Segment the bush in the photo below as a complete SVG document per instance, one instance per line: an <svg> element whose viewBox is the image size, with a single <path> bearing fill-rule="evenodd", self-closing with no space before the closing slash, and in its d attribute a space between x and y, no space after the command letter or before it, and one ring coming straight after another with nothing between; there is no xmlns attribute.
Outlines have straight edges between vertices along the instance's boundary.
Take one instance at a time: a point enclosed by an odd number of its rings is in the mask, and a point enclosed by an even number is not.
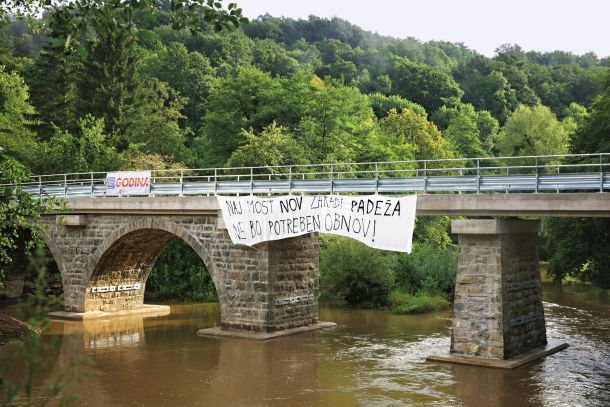
<svg viewBox="0 0 610 407"><path fill-rule="evenodd" d="M430 293L424 290L419 291L416 295L395 290L391 292L389 299L393 314L400 314L424 313L448 308L451 304L444 294L436 293Z"/></svg>
<svg viewBox="0 0 610 407"><path fill-rule="evenodd" d="M443 249L432 245L418 244L414 244L412 254L403 253L398 256L398 264L396 274L396 282L397 286L401 291L409 293L415 293L423 289L430 293L441 292L451 294L454 290L457 267L457 250L454 246L449 246Z"/></svg>
<svg viewBox="0 0 610 407"><path fill-rule="evenodd" d="M321 275L320 282L323 297L351 306L391 307L395 313L410 313L425 312L445 308L451 304L448 299L453 294L457 267L457 249L453 246L441 247L429 244L414 244L412 254L387 252L371 248L352 239L336 236L322 236L321 241L320 264Z"/></svg>
<svg viewBox="0 0 610 407"><path fill-rule="evenodd" d="M387 306L388 296L395 283L395 270L397 257L395 253L374 249L352 239L338 236L322 236L321 241L320 266L321 275L320 279L323 296L351 306L359 305L368 306Z"/></svg>

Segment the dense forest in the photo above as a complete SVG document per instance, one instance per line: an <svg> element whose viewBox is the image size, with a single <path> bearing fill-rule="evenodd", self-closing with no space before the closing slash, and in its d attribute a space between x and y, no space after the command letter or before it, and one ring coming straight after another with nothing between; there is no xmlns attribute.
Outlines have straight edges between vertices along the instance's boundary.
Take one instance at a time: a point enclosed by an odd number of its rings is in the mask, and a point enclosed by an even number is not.
<svg viewBox="0 0 610 407"><path fill-rule="evenodd" d="M153 19L137 20L132 30L122 28L111 12L77 35L67 37L61 10L44 16L38 31L22 20L5 20L0 30L0 147L34 174L86 171L350 162L596 152L610 152L610 59L559 51L545 53L522 50L518 45L502 44L491 59L458 43L393 38L370 33L344 20L309 17L305 21L264 15L235 29L219 31L201 21L199 30L179 29L161 12ZM404 295L415 295L419 292L451 292L455 255L446 218L417 219L415 252L410 256L373 251L353 242L335 238L323 238L322 282L326 295L353 304L405 305ZM610 287L610 222L605 219L550 219L546 221L543 254L557 280L568 274ZM211 287L208 277L193 268L199 259L185 247L175 243L161 257L149 283L152 295L209 298L209 294L185 294L192 287Z"/></svg>

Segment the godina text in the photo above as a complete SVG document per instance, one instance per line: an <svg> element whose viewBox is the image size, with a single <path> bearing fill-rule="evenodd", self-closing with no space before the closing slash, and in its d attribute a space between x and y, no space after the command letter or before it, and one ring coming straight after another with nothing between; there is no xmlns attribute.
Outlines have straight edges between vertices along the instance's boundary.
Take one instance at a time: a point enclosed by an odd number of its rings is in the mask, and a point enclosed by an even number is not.
<svg viewBox="0 0 610 407"><path fill-rule="evenodd" d="M116 186L119 187L147 187L149 184L149 178L147 177L136 177L138 178L130 177L126 177L122 178L120 176L116 181Z"/></svg>

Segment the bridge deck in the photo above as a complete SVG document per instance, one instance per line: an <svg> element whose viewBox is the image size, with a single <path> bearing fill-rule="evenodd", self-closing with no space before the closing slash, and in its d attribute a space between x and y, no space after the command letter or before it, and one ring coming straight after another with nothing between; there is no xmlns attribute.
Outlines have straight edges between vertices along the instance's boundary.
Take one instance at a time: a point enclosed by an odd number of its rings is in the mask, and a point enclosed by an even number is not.
<svg viewBox="0 0 610 407"><path fill-rule="evenodd" d="M465 216L538 216L605 217L610 216L610 193L543 193L535 194L529 193L489 194L423 194L418 196L417 215L422 216L454 215ZM71 214L138 214L216 214L220 207L215 196L192 196L190 197L139 197L73 198L66 199Z"/></svg>

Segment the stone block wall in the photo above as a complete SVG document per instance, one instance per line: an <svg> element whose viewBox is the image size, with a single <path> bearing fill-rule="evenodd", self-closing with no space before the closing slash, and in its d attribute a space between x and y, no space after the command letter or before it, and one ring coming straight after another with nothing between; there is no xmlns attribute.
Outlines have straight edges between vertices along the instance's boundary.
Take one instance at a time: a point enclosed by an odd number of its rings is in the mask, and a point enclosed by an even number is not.
<svg viewBox="0 0 610 407"><path fill-rule="evenodd" d="M458 235L459 251L458 267L456 279L452 339L451 344L451 352L455 353L488 357L496 357L503 354L503 339L501 255L501 235Z"/></svg>
<svg viewBox="0 0 610 407"><path fill-rule="evenodd" d="M279 330L313 324L318 322L318 304L317 299L319 292L319 240L317 234L307 234L300 237L269 242L270 296L270 321L272 321L271 330Z"/></svg>
<svg viewBox="0 0 610 407"><path fill-rule="evenodd" d="M45 240L61 271L66 301L66 311L80 312L101 311L115 311L134 308L143 304L146 280L159 254L174 239L181 238L198 253L207 267L217 290L221 311L221 326L226 329L269 331L307 325L317 321L318 269L319 246L317 235L312 235L261 244L253 248L232 243L228 234L215 215L114 215L92 214L82 218L75 227L51 216L45 218L46 228ZM140 289L110 292L92 292L93 287L115 286L140 283ZM276 306L275 299L301 297L299 301ZM302 301L302 297L310 294L314 296Z"/></svg>
<svg viewBox="0 0 610 407"><path fill-rule="evenodd" d="M506 234L502 242L503 270L502 276L503 292L504 357L510 357L524 352L535 347L546 344L546 334L544 314L542 299L542 288L539 267L538 244L538 236L534 233L515 235L511 239Z"/></svg>
<svg viewBox="0 0 610 407"><path fill-rule="evenodd" d="M540 228L540 221L465 220L452 222L452 232L458 233L459 255L456 283L451 353L502 359L514 356L546 343L546 338L540 278L538 267L538 244L537 235Z"/></svg>

